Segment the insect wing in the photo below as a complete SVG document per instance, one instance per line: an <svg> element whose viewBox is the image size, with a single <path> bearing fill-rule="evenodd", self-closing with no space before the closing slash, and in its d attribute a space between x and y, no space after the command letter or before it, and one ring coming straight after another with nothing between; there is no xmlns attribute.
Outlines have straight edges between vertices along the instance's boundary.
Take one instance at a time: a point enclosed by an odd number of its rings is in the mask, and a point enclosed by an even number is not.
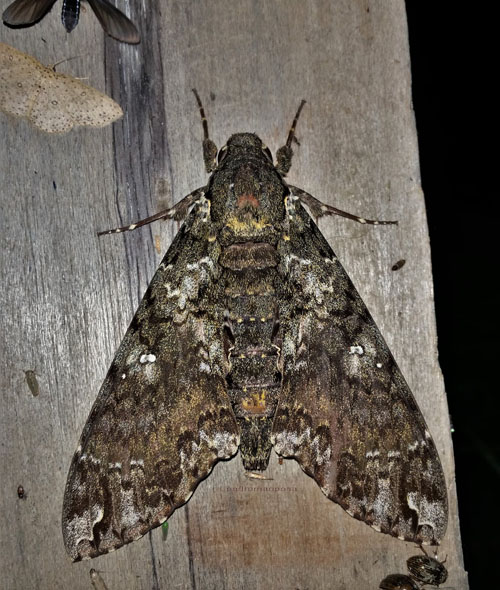
<svg viewBox="0 0 500 590"><path fill-rule="evenodd" d="M282 364L283 376L282 395L275 416L272 439L277 454L296 459L304 471L313 477L326 495L344 508L349 514L383 532L417 543L437 543L444 534L447 522L447 499L444 477L436 449L412 394L371 316L352 283L320 231L300 204L288 203L290 239L282 243L282 271L289 293L281 319L283 326Z"/></svg>
<svg viewBox="0 0 500 590"><path fill-rule="evenodd" d="M65 132L76 126L102 127L114 121L123 115L121 107L109 97L95 89L84 84L76 78L54 72L48 68L41 82L41 90L31 111L30 120L34 125L47 132Z"/></svg>
<svg viewBox="0 0 500 590"><path fill-rule="evenodd" d="M120 41L132 44L136 44L140 42L140 36L135 26L130 19L106 0L88 0L94 12L105 32L112 37Z"/></svg>
<svg viewBox="0 0 500 590"><path fill-rule="evenodd" d="M40 90L40 82L44 72L44 66L30 56L19 51L13 47L0 42L0 109L9 114L22 117L28 116Z"/></svg>
<svg viewBox="0 0 500 590"><path fill-rule="evenodd" d="M16 26L29 25L34 23L41 19L50 9L55 2L55 0L16 0L7 7L3 13L2 18L5 23L12 26Z"/></svg>
<svg viewBox="0 0 500 590"><path fill-rule="evenodd" d="M0 110L12 115L25 117L38 128L49 133L60 133L67 132L75 126L101 127L118 119L123 113L121 107L108 96L72 77L58 73L40 63L36 59L0 42Z"/></svg>
<svg viewBox="0 0 500 590"><path fill-rule="evenodd" d="M220 294L217 290L218 265L216 253L209 250L218 246L207 239L210 223L201 219L198 204L189 215L156 273L120 346L84 428L78 449L72 460L65 492L63 511L63 535L67 551L74 560L93 557L119 547L138 538L165 521L174 509L187 501L201 479L207 476L217 460L229 458L236 453L239 443L239 431L226 390L222 367L224 354L221 329L214 319Z"/></svg>

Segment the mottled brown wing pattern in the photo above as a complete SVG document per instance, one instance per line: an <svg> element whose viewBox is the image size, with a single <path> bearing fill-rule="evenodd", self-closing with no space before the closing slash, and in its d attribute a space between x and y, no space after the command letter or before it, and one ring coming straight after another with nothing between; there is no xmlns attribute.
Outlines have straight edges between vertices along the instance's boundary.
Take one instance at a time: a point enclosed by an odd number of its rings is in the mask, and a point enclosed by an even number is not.
<svg viewBox="0 0 500 590"><path fill-rule="evenodd" d="M78 449L73 459L65 492L63 511L63 534L67 551L74 560L93 557L115 549L144 535L147 531L165 521L174 509L187 501L201 479L207 476L217 460L229 458L236 453L239 443L238 429L224 383L225 358L222 341L215 315L219 313L217 278L220 271L217 265L217 242L207 240L211 229L206 210L208 205L203 196L195 206L158 269L121 344L85 426Z"/></svg>
<svg viewBox="0 0 500 590"><path fill-rule="evenodd" d="M443 537L447 523L447 499L445 482L439 458L430 434L411 392L366 307L328 244L297 199L291 196L287 203L290 239L282 243L282 273L290 293L280 318L283 326L283 390L275 417L272 439L277 453L297 460L305 472L313 477L326 495L339 504L351 515L378 530L409 541L436 544Z"/></svg>

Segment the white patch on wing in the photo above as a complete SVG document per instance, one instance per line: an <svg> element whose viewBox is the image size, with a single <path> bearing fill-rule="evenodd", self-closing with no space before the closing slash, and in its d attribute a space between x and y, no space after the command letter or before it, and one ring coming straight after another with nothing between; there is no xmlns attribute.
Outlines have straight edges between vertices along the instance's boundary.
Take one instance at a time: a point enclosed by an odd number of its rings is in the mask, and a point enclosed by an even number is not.
<svg viewBox="0 0 500 590"><path fill-rule="evenodd" d="M273 442L274 444L275 450L279 455L288 456L294 455L297 448L303 444L306 439L310 440L310 429L309 427L299 435L296 431L285 431L275 434Z"/></svg>
<svg viewBox="0 0 500 590"><path fill-rule="evenodd" d="M200 440L206 442L209 447L217 450L217 456L220 458L234 454L239 446L239 440L237 440L234 434L226 431L218 432L215 433L212 438L208 436L204 430L200 430Z"/></svg>
<svg viewBox="0 0 500 590"><path fill-rule="evenodd" d="M132 528L142 519L134 500L135 491L134 488L126 489L122 487L120 489L120 507L119 511L120 515L120 522L122 526L128 529Z"/></svg>
<svg viewBox="0 0 500 590"><path fill-rule="evenodd" d="M211 366L203 361L201 361L199 365L199 371L202 372L207 373L211 373Z"/></svg>
<svg viewBox="0 0 500 590"><path fill-rule="evenodd" d="M199 454L204 444L216 454L217 458L226 458L235 454L239 445L239 438L232 433L228 432L217 432L211 437L203 430L199 431L200 442L190 441L191 448L188 454L182 448L180 452L181 470L186 468L191 469L198 463Z"/></svg>
<svg viewBox="0 0 500 590"><path fill-rule="evenodd" d="M358 345L356 345L350 347L349 352L350 355L356 354L360 355L360 356L364 354L364 350L362 346Z"/></svg>
<svg viewBox="0 0 500 590"><path fill-rule="evenodd" d="M410 509L414 510L418 515L418 525L420 526L427 525L434 529L441 523L446 522L446 514L441 503L437 502L428 501L426 497L422 496L415 492L411 492L407 494L407 503Z"/></svg>
<svg viewBox="0 0 500 590"><path fill-rule="evenodd" d="M71 553L72 557L76 558L78 555L77 549L79 544L83 541L85 542L94 540L93 531L94 526L102 520L104 515L104 509L98 504L94 504L89 510L85 510L81 515L75 517L68 522L66 528L68 535L68 537L71 541L71 549L75 549Z"/></svg>
<svg viewBox="0 0 500 590"><path fill-rule="evenodd" d="M186 265L187 270L189 271L201 269L201 265L207 265L211 272L212 271L214 270L214 263L212 259L210 257L206 256L206 257L201 258L198 262L189 264Z"/></svg>
<svg viewBox="0 0 500 590"><path fill-rule="evenodd" d="M324 450L320 451L321 439L318 435L311 439L311 430L308 426L301 434L295 431L284 431L277 434L272 437L272 441L277 454L285 456L293 456L300 447L305 444L315 452L315 460L317 465L322 465L330 460L332 452L331 447L327 446Z"/></svg>
<svg viewBox="0 0 500 590"><path fill-rule="evenodd" d="M87 453L84 453L80 456L79 461L79 462L88 461L94 464L99 465L101 462L101 460L97 458L92 455L88 455Z"/></svg>
<svg viewBox="0 0 500 590"><path fill-rule="evenodd" d="M316 457L316 464L321 465L328 462L331 456L331 447L327 446L321 453L320 450L320 438L317 434L313 439L310 444L311 448L314 450Z"/></svg>
<svg viewBox="0 0 500 590"><path fill-rule="evenodd" d="M390 488L390 479L380 478L377 481L378 488L377 493L373 501L373 513L377 522L384 523L386 522L388 518L393 512L394 500L393 494Z"/></svg>
<svg viewBox="0 0 500 590"><path fill-rule="evenodd" d="M156 360L156 355L155 355L151 353L146 353L141 356L139 360L141 364L150 363L154 363Z"/></svg>

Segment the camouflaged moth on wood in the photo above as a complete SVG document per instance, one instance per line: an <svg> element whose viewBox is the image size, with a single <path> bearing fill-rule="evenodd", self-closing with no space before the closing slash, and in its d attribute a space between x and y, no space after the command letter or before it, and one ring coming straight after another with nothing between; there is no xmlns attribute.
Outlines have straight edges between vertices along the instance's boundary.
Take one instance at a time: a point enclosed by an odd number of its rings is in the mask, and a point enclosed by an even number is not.
<svg viewBox="0 0 500 590"><path fill-rule="evenodd" d="M195 91L202 119L204 161L210 177L207 185L193 191L175 206L139 222L100 234L120 233L159 219L185 219L158 269L117 352L85 426L68 475L62 516L65 547L74 560L94 557L131 542L165 521L176 508L187 502L201 480L209 474L217 460L232 458L239 448L244 469L252 473L266 470L272 446L280 456L296 459L306 473L314 478L325 494L353 516L379 531L416 543L439 544L447 525L447 497L444 477L437 451L417 404L369 312L340 263L304 206L316 217L335 214L369 225L396 223L367 220L326 205L283 179L291 166L295 127L305 100L300 105L284 146L277 151L275 165L270 150L253 133L237 133L219 151L209 137L207 121L198 95Z"/></svg>

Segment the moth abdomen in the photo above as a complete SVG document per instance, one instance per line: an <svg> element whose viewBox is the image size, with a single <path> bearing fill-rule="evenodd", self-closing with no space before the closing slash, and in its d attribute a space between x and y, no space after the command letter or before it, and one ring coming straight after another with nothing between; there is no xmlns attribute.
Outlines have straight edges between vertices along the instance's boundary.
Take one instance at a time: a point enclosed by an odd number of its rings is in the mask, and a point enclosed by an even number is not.
<svg viewBox="0 0 500 590"><path fill-rule="evenodd" d="M244 167L234 173L239 182L236 192L239 196L237 201L240 211L228 216L226 226L245 235L245 241L230 243L223 250L218 261L224 269L221 277L224 282L226 330L229 369L226 378L229 397L240 428L241 437L240 450L245 470L264 470L267 466L272 445L270 438L273 420L281 390L281 372L279 368L279 348L277 324L279 313L278 265L279 257L276 247L259 233L262 216L261 203L254 190L257 183L250 168ZM255 231L258 235L252 240L247 237Z"/></svg>
<svg viewBox="0 0 500 590"><path fill-rule="evenodd" d="M281 373L279 369L279 350L275 328L276 314L276 299L272 287L272 276L277 271L273 269L258 273L260 280L256 283L250 280L244 282L248 288L236 295L226 298L226 325L232 339L232 344L229 348L228 359L229 370L226 376L229 397L240 428L241 438L240 448L244 467L248 470L262 470L267 467L271 446L270 435L274 415L281 390ZM234 286L235 272L227 270L222 274L229 287Z"/></svg>
<svg viewBox="0 0 500 590"><path fill-rule="evenodd" d="M272 429L273 419L268 417L252 417L239 421L240 426L241 438L240 449L243 466L246 471L262 471L266 469L268 464L272 445L270 438Z"/></svg>
<svg viewBox="0 0 500 590"><path fill-rule="evenodd" d="M251 271L267 269L278 265L280 258L276 248L271 244L267 242L257 242L250 241L243 243L236 243L229 246L223 250L219 259L219 263L223 266L233 271Z"/></svg>

